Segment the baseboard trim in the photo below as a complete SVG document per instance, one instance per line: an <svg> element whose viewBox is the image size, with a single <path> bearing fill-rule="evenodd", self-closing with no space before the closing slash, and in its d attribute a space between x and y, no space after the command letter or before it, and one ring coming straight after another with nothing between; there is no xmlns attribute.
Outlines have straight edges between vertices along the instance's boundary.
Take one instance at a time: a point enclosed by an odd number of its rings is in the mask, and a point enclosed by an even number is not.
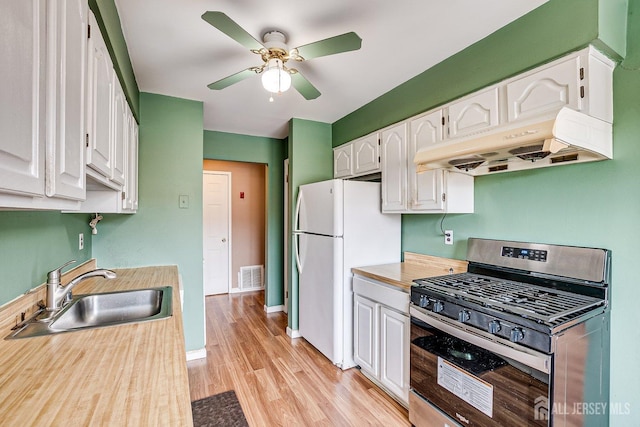
<svg viewBox="0 0 640 427"><path fill-rule="evenodd" d="M186 352L186 360L189 361L199 359L206 358L207 352L206 353L206 348L200 348L202 349L194 350Z"/></svg>
<svg viewBox="0 0 640 427"><path fill-rule="evenodd" d="M300 338L302 337L299 331L300 330L293 330L289 327L287 327L286 330L287 335L291 338Z"/></svg>
<svg viewBox="0 0 640 427"><path fill-rule="evenodd" d="M284 305L271 306L267 306L265 303L264 307L264 311L267 313L281 312L284 311Z"/></svg>
<svg viewBox="0 0 640 427"><path fill-rule="evenodd" d="M242 289L238 288L230 288L229 290L229 294L241 293L258 291L262 291L266 288L262 287L257 287L255 288Z"/></svg>

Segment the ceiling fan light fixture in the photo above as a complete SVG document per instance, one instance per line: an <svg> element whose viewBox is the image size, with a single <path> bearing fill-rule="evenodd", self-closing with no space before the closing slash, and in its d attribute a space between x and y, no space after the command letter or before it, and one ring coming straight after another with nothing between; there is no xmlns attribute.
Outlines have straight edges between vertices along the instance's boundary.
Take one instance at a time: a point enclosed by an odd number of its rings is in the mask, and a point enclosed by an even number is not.
<svg viewBox="0 0 640 427"><path fill-rule="evenodd" d="M287 91L291 86L291 77L288 72L284 70L283 62L278 59L271 59L268 65L263 73L261 78L263 87L268 91L272 93L281 93Z"/></svg>

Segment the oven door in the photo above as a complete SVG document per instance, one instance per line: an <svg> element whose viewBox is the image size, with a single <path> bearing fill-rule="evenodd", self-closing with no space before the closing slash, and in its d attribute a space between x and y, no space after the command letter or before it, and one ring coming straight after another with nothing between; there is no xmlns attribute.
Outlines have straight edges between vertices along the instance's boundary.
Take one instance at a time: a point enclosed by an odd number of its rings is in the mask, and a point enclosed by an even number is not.
<svg viewBox="0 0 640 427"><path fill-rule="evenodd" d="M548 426L549 372L544 368L549 365L550 356L523 351L492 340L482 335L481 331L474 332L460 328L455 325L411 306L410 387L421 399L413 399L410 406L410 412L425 411L418 406L431 404L454 420L464 426Z"/></svg>

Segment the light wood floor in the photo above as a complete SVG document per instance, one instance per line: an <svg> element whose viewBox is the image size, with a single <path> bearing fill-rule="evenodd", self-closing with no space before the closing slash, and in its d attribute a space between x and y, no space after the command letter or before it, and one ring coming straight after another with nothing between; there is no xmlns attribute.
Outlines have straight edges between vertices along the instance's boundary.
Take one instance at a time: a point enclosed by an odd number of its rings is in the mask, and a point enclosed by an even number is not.
<svg viewBox="0 0 640 427"><path fill-rule="evenodd" d="M196 400L231 389L235 390L249 424L253 426L321 426L359 426L368 425L391 426L409 426L407 411L362 375L357 368L341 371L302 338L290 339L286 334L287 318L284 313L264 313L264 292L206 297L207 358L188 362L191 399Z"/></svg>

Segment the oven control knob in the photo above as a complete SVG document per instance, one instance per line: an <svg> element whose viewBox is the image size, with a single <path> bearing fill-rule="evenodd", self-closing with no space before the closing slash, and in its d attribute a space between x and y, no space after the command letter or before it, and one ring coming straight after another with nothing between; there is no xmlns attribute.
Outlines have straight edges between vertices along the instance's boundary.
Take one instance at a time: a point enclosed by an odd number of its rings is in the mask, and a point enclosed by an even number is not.
<svg viewBox="0 0 640 427"><path fill-rule="evenodd" d="M463 323L468 321L470 318L470 314L468 310L461 310L458 314L458 320Z"/></svg>
<svg viewBox="0 0 640 427"><path fill-rule="evenodd" d="M424 308L428 306L429 302L429 300L427 296L425 295L421 295L419 299L419 307Z"/></svg>
<svg viewBox="0 0 640 427"><path fill-rule="evenodd" d="M433 309L432 307L433 312L438 313L443 311L444 309L444 305L442 301L435 301L433 304Z"/></svg>
<svg viewBox="0 0 640 427"><path fill-rule="evenodd" d="M514 342L519 342L523 340L524 338L524 333L522 329L517 327L513 327L515 328L511 329L510 336L510 341Z"/></svg>
<svg viewBox="0 0 640 427"><path fill-rule="evenodd" d="M497 320L493 320L488 323L488 332L492 334L496 334L497 333L501 330L501 326L499 321Z"/></svg>

